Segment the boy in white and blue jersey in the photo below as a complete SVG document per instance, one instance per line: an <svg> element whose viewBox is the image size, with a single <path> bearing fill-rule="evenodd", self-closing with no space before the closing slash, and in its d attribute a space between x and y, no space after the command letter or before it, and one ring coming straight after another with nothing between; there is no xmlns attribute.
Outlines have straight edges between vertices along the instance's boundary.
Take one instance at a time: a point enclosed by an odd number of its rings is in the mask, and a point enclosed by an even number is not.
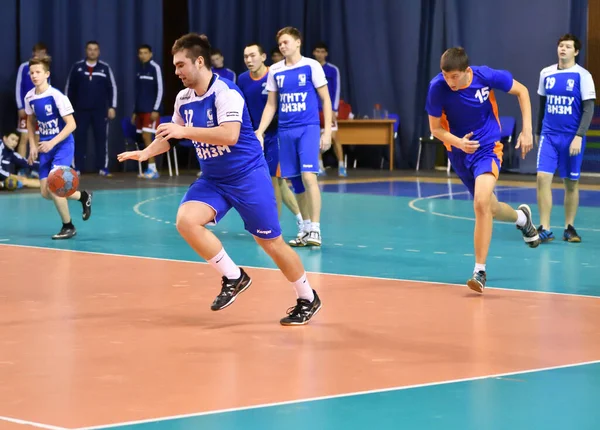
<svg viewBox="0 0 600 430"><path fill-rule="evenodd" d="M68 98L58 90L48 84L50 65L50 57L42 57L29 60L30 76L35 88L31 89L25 97L25 110L27 114L27 125L30 148L29 161L32 165L39 152L39 170L40 188L42 197L53 201L62 220L63 225L60 231L51 239L69 239L77 233L70 216L67 199L81 201L83 208L83 221L89 219L91 212L92 193L85 191L77 191L67 198L58 197L47 189L47 180L50 170L56 166L70 166L73 161L74 153L74 140L72 134L76 127L73 115L73 108ZM36 120L39 131L39 148L34 136Z"/></svg>
<svg viewBox="0 0 600 430"><path fill-rule="evenodd" d="M301 176L306 192L297 195L298 200L305 225L305 230L289 243L293 246L321 246L320 214L321 210L321 197L317 179L319 168L319 150L327 151L331 144L332 110L326 79L323 69L317 61L300 55L301 34L295 27L285 27L279 31L276 38L284 60L270 67L267 83L268 98L259 127L256 133L260 140L278 111L281 176L287 178ZM324 116L324 130L321 135L319 115L319 97L322 103Z"/></svg>
<svg viewBox="0 0 600 430"><path fill-rule="evenodd" d="M222 275L222 289L210 308L214 311L221 310L232 304L239 294L248 288L252 281L246 272L234 263L225 251L219 239L204 226L216 223L233 208L240 214L247 230L278 266L297 292L297 303L279 323L283 325L304 325L321 309L321 302L316 292L311 288L299 256L282 240L273 187L260 143L254 133L250 117L240 90L234 83L213 73L210 67L211 46L206 36L191 33L178 39L172 49L176 73L186 88L177 95L172 122L159 125L154 143L142 151L134 151L118 154L119 161L130 159L142 161L170 150L169 139L187 139L193 141L202 174L190 187L182 199L177 215L176 228L190 246Z"/></svg>
<svg viewBox="0 0 600 430"><path fill-rule="evenodd" d="M540 110L538 124L539 145L537 163L537 195L540 218L539 235L542 242L552 241L554 237L550 224L550 217L552 206L552 179L557 170L565 185L565 227L562 240L579 243L581 239L574 227L575 216L578 208L579 196L578 184L585 147L585 136L591 123L594 111L595 87L591 74L574 61L581 48L581 43L578 38L568 33L558 40L558 63L543 69L540 74L538 93L540 97Z"/></svg>
<svg viewBox="0 0 600 430"><path fill-rule="evenodd" d="M265 65L266 55L261 45L257 43L249 43L244 50L244 61L249 70L239 76L237 84L244 96L254 129L258 128L267 99L268 94L266 87L269 68ZM273 183L279 214L282 201L295 216L299 232L303 229L303 220L296 200L285 179L280 176L279 155L279 145L277 129L277 121L273 121L265 132L263 149ZM294 177L292 181L292 187L299 192L303 192L304 188L301 177Z"/></svg>

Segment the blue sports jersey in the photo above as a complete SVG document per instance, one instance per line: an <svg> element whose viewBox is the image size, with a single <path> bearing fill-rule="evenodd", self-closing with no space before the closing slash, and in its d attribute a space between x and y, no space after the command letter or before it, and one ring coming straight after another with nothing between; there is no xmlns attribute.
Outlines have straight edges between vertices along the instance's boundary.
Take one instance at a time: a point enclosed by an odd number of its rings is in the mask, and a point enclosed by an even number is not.
<svg viewBox="0 0 600 430"><path fill-rule="evenodd" d="M480 150L488 146L494 146L495 142L499 142L501 137L497 105L493 89L497 89L506 92L510 90L513 84L513 77L509 71L496 70L486 66L472 66L472 78L470 83L466 88L453 91L445 81L442 73L438 74L430 83L426 106L426 110L430 116L442 118L442 125L455 136L460 138L473 131L471 140L480 141ZM452 149L450 145L444 143L448 150Z"/></svg>
<svg viewBox="0 0 600 430"><path fill-rule="evenodd" d="M227 79L235 83L236 83L236 73L232 70L228 68L222 67L223 68L218 68L212 67L212 72L222 78Z"/></svg>
<svg viewBox="0 0 600 430"><path fill-rule="evenodd" d="M266 88L268 72L269 68L262 78L257 79L253 78L248 70L239 76L237 84L241 91L245 99L246 103L252 122L254 130L258 129L268 97L268 92ZM274 118L265 133L275 132L277 128L277 120Z"/></svg>
<svg viewBox="0 0 600 430"><path fill-rule="evenodd" d="M36 117L39 130L40 141L49 141L58 135L64 128L66 124L63 117L74 113L70 100L62 93L50 85L47 90L40 94L35 93L35 88L29 91L25 97L25 110L28 115L35 115ZM59 144L69 141L73 141L72 133Z"/></svg>
<svg viewBox="0 0 600 430"><path fill-rule="evenodd" d="M323 68L316 60L304 57L303 56L299 62L291 66L287 66L284 59L270 67L267 83L268 92L279 92L279 125L280 129L320 124L318 95L316 89L327 84Z"/></svg>
<svg viewBox="0 0 600 430"><path fill-rule="evenodd" d="M217 75L213 75L207 92L201 96L197 96L192 88L180 91L176 99L172 121L177 124L192 127L213 128L223 123L233 121L241 123L240 135L236 144L232 146L215 145L199 142L193 142L202 172L202 178L224 181L234 180L261 166L266 166L261 145L254 133L251 120L244 99L240 90L234 83Z"/></svg>
<svg viewBox="0 0 600 430"><path fill-rule="evenodd" d="M328 89L332 105L332 111L337 112L338 111L340 98L340 91L341 81L339 69L338 67L332 64L327 62L322 66L324 71L325 76L328 84ZM320 97L318 97L319 111L322 111L322 103Z"/></svg>
<svg viewBox="0 0 600 430"><path fill-rule="evenodd" d="M585 69L577 64L567 69L559 69L557 64L542 69L540 76L538 94L546 97L546 103L542 128L542 134L557 133L575 135L580 124L582 113L582 101L596 98L594 84L591 74Z"/></svg>

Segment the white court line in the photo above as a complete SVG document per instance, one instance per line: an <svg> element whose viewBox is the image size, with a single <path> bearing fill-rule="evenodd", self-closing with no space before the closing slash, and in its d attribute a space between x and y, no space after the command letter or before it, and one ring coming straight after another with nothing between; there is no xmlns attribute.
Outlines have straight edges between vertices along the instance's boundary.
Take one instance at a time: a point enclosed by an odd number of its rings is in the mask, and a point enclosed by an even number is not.
<svg viewBox="0 0 600 430"><path fill-rule="evenodd" d="M233 408L195 413L180 415L168 416L142 420L79 428L74 430L99 430L139 424L154 423L163 421L197 417L224 413L250 410L262 408L281 406L349 397L362 395L379 394L394 391L398 391L457 383L474 381L540 372L581 366L600 363L600 359L594 361L580 362L571 364L547 367L497 374L449 380L427 383L371 390L360 391L342 394L317 397L288 401L263 404L245 407Z"/></svg>
<svg viewBox="0 0 600 430"><path fill-rule="evenodd" d="M475 221L475 218L447 214L431 211L417 207L416 203L423 200L430 200L445 197L460 195L469 194L469 191L462 191L458 192L446 193L416 198L408 202L408 206L412 209L418 212L423 212L442 217L453 219ZM521 190L525 187L512 187L510 188L498 188L494 191L498 192L517 190ZM577 227L577 230L585 231L600 232L600 229ZM514 223L494 220L494 223L514 225ZM550 228L561 230L565 226L551 226Z"/></svg>
<svg viewBox="0 0 600 430"><path fill-rule="evenodd" d="M52 248L48 247L2 243L0 247L14 247L34 249L39 249L55 251L77 253L115 257L120 257L133 258L191 264L199 264L208 265L207 262L201 261L181 260L157 257L139 256L134 256L125 254L97 252L77 250ZM407 282L432 285L459 287L465 287L465 284L460 284L444 282L418 280L398 278L389 278L361 275L344 274L317 272L306 271L308 274L354 278L363 279L374 279L384 281L403 282ZM600 296L596 296L570 293L530 290L486 286L486 290L497 290L501 291L551 295L573 297L600 299ZM244 268L274 271L280 271L276 268L273 268L243 265ZM405 250L410 251L421 252L418 250Z"/></svg>
<svg viewBox="0 0 600 430"><path fill-rule="evenodd" d="M70 430L66 428L50 425L24 420L8 417L0 416L0 421L10 422L16 424L25 425L38 428L49 430Z"/></svg>

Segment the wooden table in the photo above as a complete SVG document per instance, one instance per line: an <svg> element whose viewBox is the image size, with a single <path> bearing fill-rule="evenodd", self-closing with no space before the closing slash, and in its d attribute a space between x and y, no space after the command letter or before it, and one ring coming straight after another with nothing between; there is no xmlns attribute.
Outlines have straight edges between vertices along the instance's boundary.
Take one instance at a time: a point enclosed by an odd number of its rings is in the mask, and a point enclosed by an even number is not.
<svg viewBox="0 0 600 430"><path fill-rule="evenodd" d="M338 128L336 137L336 141L343 145L389 145L390 171L394 169L394 126L395 120L391 119L357 119L353 120L337 120Z"/></svg>

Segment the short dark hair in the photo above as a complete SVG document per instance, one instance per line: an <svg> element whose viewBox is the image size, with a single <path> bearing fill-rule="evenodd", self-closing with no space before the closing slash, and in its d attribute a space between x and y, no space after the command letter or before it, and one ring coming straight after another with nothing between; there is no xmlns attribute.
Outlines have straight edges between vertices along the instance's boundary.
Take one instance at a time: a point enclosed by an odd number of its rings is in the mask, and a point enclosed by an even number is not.
<svg viewBox="0 0 600 430"><path fill-rule="evenodd" d="M219 55L223 56L222 52L221 50L217 48L213 48L212 50L211 48L211 54L210 52L211 57L213 55Z"/></svg>
<svg viewBox="0 0 600 430"><path fill-rule="evenodd" d="M258 43L253 42L245 45L245 49L246 48L253 46L257 46L258 49L260 54L264 54L265 53L263 47Z"/></svg>
<svg viewBox="0 0 600 430"><path fill-rule="evenodd" d="M172 48L172 54L186 50L187 51L186 56L195 62L197 58L202 57L207 67L210 67L211 45L206 35L194 33L189 33L176 40Z"/></svg>
<svg viewBox="0 0 600 430"><path fill-rule="evenodd" d="M449 49L444 52L441 58L440 65L441 69L445 72L449 72L458 71L462 72L466 70L469 66L469 59L463 47L454 47Z"/></svg>
<svg viewBox="0 0 600 430"><path fill-rule="evenodd" d="M47 47L44 43L40 42L39 42L35 44L32 49L32 52L40 51L45 50L43 51L47 51Z"/></svg>
<svg viewBox="0 0 600 430"><path fill-rule="evenodd" d="M98 45L96 46L100 47L99 43L95 40L91 40L86 42L86 48L90 45Z"/></svg>
<svg viewBox="0 0 600 430"><path fill-rule="evenodd" d="M43 66L45 71L50 71L51 59L50 55L37 58L33 58L29 60L29 65L30 67L34 65L41 65Z"/></svg>
<svg viewBox="0 0 600 430"><path fill-rule="evenodd" d="M148 44L141 44L138 48L138 52L143 49L147 49L150 52L152 52L152 47Z"/></svg>
<svg viewBox="0 0 600 430"><path fill-rule="evenodd" d="M314 45L313 51L317 49L323 49L328 52L329 51L328 47L326 43L321 41Z"/></svg>
<svg viewBox="0 0 600 430"><path fill-rule="evenodd" d="M279 42L280 37L287 34L288 35L292 36L294 39L298 40L302 40L302 36L300 31L297 28L289 26L285 27L278 31L276 37L276 41Z"/></svg>
<svg viewBox="0 0 600 430"><path fill-rule="evenodd" d="M270 52L270 54L271 56L276 53L281 55L281 53L278 47L276 46L277 47L272 48Z"/></svg>
<svg viewBox="0 0 600 430"><path fill-rule="evenodd" d="M574 35L569 33L567 33L560 37L558 41L557 46L562 42L567 41L573 41L574 43L574 47L575 51L580 51L582 45L580 40Z"/></svg>
<svg viewBox="0 0 600 430"><path fill-rule="evenodd" d="M6 132L4 132L2 133L2 137L9 137L9 136L14 134L15 135L18 137L19 135L17 131L15 130L10 130Z"/></svg>

